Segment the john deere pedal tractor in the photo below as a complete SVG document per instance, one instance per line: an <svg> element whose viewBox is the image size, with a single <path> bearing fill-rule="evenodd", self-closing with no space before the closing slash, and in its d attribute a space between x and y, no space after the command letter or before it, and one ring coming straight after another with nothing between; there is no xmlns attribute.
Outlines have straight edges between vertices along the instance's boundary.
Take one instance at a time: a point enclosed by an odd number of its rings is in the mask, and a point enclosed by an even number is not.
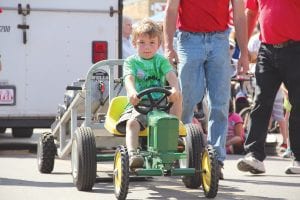
<svg viewBox="0 0 300 200"><path fill-rule="evenodd" d="M115 193L117 199L126 199L129 183L129 176L132 174L138 176L182 176L183 183L188 188L198 188L202 185L205 196L209 198L213 198L217 195L219 178L217 173L218 165L215 152L213 148L206 144L205 136L201 132L197 125L191 124L185 125L174 116L167 113L172 105L166 98L172 93L164 88L159 88L155 87L143 91L138 94L138 98L142 99L146 96L148 99L147 103L141 102L134 108L139 112L147 115L148 127L139 133L139 137L147 137L147 141L146 148L141 150L140 153L144 159L144 165L142 168L132 169L129 168L129 158L126 146L121 145L116 150L114 160L113 178ZM116 125L128 102L127 97L123 96L118 96L111 101L104 126L111 133L118 136L125 136L116 130ZM161 93L161 97L155 100L152 96L153 93ZM182 139L184 142L179 145L178 138Z"/></svg>

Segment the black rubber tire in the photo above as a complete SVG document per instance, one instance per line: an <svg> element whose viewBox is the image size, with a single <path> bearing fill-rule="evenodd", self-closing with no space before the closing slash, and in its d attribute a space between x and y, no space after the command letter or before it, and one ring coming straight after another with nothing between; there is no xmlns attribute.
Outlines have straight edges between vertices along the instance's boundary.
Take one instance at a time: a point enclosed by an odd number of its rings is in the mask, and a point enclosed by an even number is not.
<svg viewBox="0 0 300 200"><path fill-rule="evenodd" d="M94 134L91 128L87 127L80 127L76 129L72 142L72 154L71 158L72 168L72 172L73 182L79 191L89 191L93 188L96 178L97 163L96 158L96 144Z"/></svg>
<svg viewBox="0 0 300 200"><path fill-rule="evenodd" d="M33 128L29 128L23 127L25 128L12 128L12 136L16 138L30 138L33 134Z"/></svg>
<svg viewBox="0 0 300 200"><path fill-rule="evenodd" d="M115 195L118 200L125 200L127 196L128 192L129 184L129 158L127 148L123 146L118 146L115 153L114 164L114 170L113 177L114 189Z"/></svg>
<svg viewBox="0 0 300 200"><path fill-rule="evenodd" d="M187 132L185 150L187 154L187 167L190 168L195 168L196 171L194 176L183 176L182 180L185 186L185 187L194 189L200 187L201 185L201 176L200 178L201 170L201 153L203 150L205 142L203 141L203 137L201 132L197 125L193 124L187 124L186 127Z"/></svg>
<svg viewBox="0 0 300 200"><path fill-rule="evenodd" d="M202 187L204 191L205 196L208 198L212 198L216 197L218 191L219 179L219 173L218 175L219 166L218 161L216 156L216 152L212 146L208 145L203 152L201 156L201 167L203 171L202 170L201 177ZM205 168L209 167L209 169ZM208 170L209 172L205 171Z"/></svg>
<svg viewBox="0 0 300 200"><path fill-rule="evenodd" d="M55 144L53 135L49 132L44 132L46 133L41 134L38 140L37 151L37 158L38 168L39 172L44 173L50 173L53 171L55 159L55 155L57 154L57 149Z"/></svg>
<svg viewBox="0 0 300 200"><path fill-rule="evenodd" d="M6 130L6 128L1 127L0 130L0 134L4 133L2 134L4 134Z"/></svg>

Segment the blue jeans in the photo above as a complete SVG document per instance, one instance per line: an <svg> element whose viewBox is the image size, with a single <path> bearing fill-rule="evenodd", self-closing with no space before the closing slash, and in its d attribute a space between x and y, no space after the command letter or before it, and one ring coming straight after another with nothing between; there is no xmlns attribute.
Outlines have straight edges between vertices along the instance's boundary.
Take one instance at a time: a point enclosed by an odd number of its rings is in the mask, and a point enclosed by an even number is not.
<svg viewBox="0 0 300 200"><path fill-rule="evenodd" d="M196 104L201 101L206 91L207 92L209 112L208 131L208 143L214 146L217 152L218 160L222 162L225 160L226 154L225 146L228 122L228 113L230 93L230 81L232 70L230 66L229 43L228 38L229 30L223 32L201 33L195 33L180 31L177 36L177 51L179 59L178 69L179 77L179 81L183 97L183 112L182 117L183 123L191 123Z"/></svg>
<svg viewBox="0 0 300 200"><path fill-rule="evenodd" d="M300 84L300 41L281 48L275 48L271 45L266 44L262 44L259 50L255 74L256 78L255 99L255 105L250 116L251 122L250 127L250 131L245 143L245 147L246 151L254 156L258 160L262 161L266 158L265 149L265 144L268 126L273 107L274 100L277 92L282 82L284 83L288 90L289 94L289 100L292 106L289 121L289 136L291 149L294 154L296 160L300 161Z"/></svg>

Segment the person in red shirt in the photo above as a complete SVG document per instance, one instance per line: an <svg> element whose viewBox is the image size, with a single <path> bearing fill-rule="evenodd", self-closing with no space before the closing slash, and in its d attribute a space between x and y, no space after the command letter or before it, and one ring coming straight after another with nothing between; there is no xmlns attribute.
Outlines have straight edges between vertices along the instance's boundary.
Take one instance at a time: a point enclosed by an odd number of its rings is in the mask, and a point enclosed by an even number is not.
<svg viewBox="0 0 300 200"><path fill-rule="evenodd" d="M230 1L232 5L234 22L241 55L238 64L238 69L240 73L248 71L247 33L246 19L243 0L220 0L216 1L208 0L168 0L166 6L166 13L164 23L165 55L171 63L177 63L178 73L183 99L183 108L182 119L183 123L191 123L195 106L203 97L206 90L209 104L208 137L208 143L213 146L217 153L217 157L219 162L219 176L222 180L223 176L221 171L226 155L225 145L226 141L228 110L230 94L230 83L232 71L230 65L229 42L229 37L230 29L228 25L230 17ZM177 47L176 52L173 46L173 38L177 28Z"/></svg>
<svg viewBox="0 0 300 200"><path fill-rule="evenodd" d="M266 157L264 146L267 134L269 120L272 112L272 108L276 94L280 86L283 82L289 92L289 98L292 108L289 120L289 125L290 143L291 149L294 155L294 159L291 165L286 169L286 173L291 174L291 173L300 174L300 78L300 0L290 0L286 1L278 0L246 0L246 11L248 23L248 37L250 36L258 20L261 30L260 38L261 44L258 55L255 73L257 85L255 91L256 96L255 105L251 113L251 125L249 134L244 145L247 155L238 161L237 166L240 171L249 172L254 174L265 173L265 167L263 162Z"/></svg>

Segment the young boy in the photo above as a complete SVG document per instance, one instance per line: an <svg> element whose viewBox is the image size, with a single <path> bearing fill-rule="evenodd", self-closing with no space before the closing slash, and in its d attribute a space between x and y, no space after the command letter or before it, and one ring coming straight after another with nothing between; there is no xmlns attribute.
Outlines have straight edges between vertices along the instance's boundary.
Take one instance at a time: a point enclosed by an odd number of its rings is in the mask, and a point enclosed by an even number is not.
<svg viewBox="0 0 300 200"><path fill-rule="evenodd" d="M146 116L137 112L133 107L138 104L140 100L137 96L138 93L143 90L152 87L161 87L165 86L167 80L171 89L171 94L168 98L169 101L174 103L169 113L176 115L180 120L182 109L182 100L177 77L169 61L161 55L157 53L162 41L162 34L160 26L154 22L148 19L142 21L133 29L132 36L132 43L138 53L129 57L125 60L123 68L125 86L130 104L122 115L116 127L119 132L126 133L126 143L129 154L129 164L131 169L136 168L143 167L144 161L142 156L138 154L137 150L138 146L138 135L140 131L145 129L147 125Z"/></svg>

